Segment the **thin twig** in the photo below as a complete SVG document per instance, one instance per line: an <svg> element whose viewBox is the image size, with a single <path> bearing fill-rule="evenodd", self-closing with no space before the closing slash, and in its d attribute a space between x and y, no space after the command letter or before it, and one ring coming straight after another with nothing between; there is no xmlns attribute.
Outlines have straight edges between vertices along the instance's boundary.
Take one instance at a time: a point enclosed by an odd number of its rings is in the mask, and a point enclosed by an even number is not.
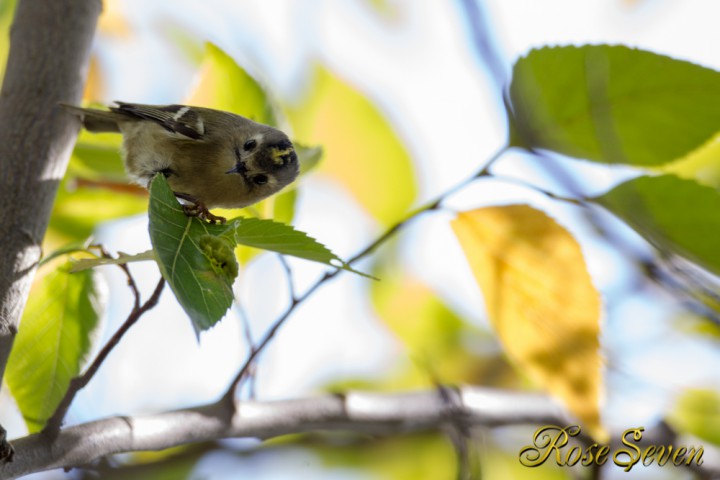
<svg viewBox="0 0 720 480"><path fill-rule="evenodd" d="M136 310L140 308L140 302L141 296L133 275L131 273L127 264L116 264L125 274L127 279L127 285L131 290L134 299L133 310ZM101 245L94 246L99 250L103 258L109 259L113 259L112 255Z"/></svg>
<svg viewBox="0 0 720 480"><path fill-rule="evenodd" d="M502 175L492 174L492 179L515 184L519 186L533 190L551 199L560 201L583 207L587 207L588 205L587 199L583 198L578 198L563 196L537 186L520 179Z"/></svg>
<svg viewBox="0 0 720 480"><path fill-rule="evenodd" d="M54 437L59 433L62 422L69 408L77 393L86 386L96 373L104 361L110 353L118 344L121 339L125 334L141 317L144 313L153 308L157 303L165 283L164 278L161 277L151 297L143 304L137 308L133 309L124 323L105 345L85 372L80 376L73 378L63 398L43 429L42 434Z"/></svg>
<svg viewBox="0 0 720 480"><path fill-rule="evenodd" d="M477 173L450 188L433 200L412 211L405 218L389 228L371 243L347 261L347 265L350 266L372 253L390 238L418 217L427 212L439 209L444 201L452 195L465 187L479 178L490 176L489 167L494 163L510 148L506 144L492 155L483 168ZM298 306L306 300L318 289L324 284L344 270L338 269L324 274L300 296L292 298L289 306L272 325L258 344L251 350L241 368L220 400L232 405L234 398L235 392L239 383L249 372L251 364L264 349Z"/></svg>
<svg viewBox="0 0 720 480"><path fill-rule="evenodd" d="M288 282L288 293L292 303L296 298L296 292L294 283L292 270L284 255L278 253L278 259L285 271Z"/></svg>

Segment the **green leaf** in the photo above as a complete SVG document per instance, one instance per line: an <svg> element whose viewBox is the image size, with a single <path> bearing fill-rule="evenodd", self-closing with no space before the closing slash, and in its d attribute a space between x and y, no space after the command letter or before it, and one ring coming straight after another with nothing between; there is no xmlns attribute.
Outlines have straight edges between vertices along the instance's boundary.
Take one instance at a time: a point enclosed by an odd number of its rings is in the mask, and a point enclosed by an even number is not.
<svg viewBox="0 0 720 480"><path fill-rule="evenodd" d="M671 174L657 177L642 176L623 183L594 200L622 219L658 249L680 255L702 266L716 274L720 274L720 250L718 242L720 235L720 193L711 187L703 186L691 180L681 179Z"/></svg>
<svg viewBox="0 0 720 480"><path fill-rule="evenodd" d="M253 218L236 218L223 225L213 225L186 216L163 176L159 175L153 181L150 188L150 236L163 277L167 280L178 300L190 317L197 333L212 326L223 317L233 301L232 284L238 273L238 265L234 255L234 249L238 244L290 255L359 273L352 269L324 246L303 232L298 231L287 225L268 220Z"/></svg>
<svg viewBox="0 0 720 480"><path fill-rule="evenodd" d="M121 191L113 191L107 188L85 187L70 188L69 182L66 180L61 183L52 212L49 226L53 232L63 234L67 239L76 240L87 239L100 222L129 216L145 212L147 208L147 197Z"/></svg>
<svg viewBox="0 0 720 480"><path fill-rule="evenodd" d="M187 217L169 187L165 178L160 175L153 180L150 190L149 221L149 231L152 244L163 276L170 286L179 302L190 318L197 333L211 327L225 315L233 300L232 284L237 273L237 263L232 250L233 246L229 241L225 241L224 247L219 236L227 230L226 226L208 224L196 218Z"/></svg>
<svg viewBox="0 0 720 480"><path fill-rule="evenodd" d="M87 239L85 240L72 242L65 245L53 251L48 255L43 257L37 266L42 266L59 257L63 255L80 252L88 252L89 243L90 243Z"/></svg>
<svg viewBox="0 0 720 480"><path fill-rule="evenodd" d="M222 237L242 245L258 248L317 262L337 268L342 268L352 271L342 260L326 247L305 233L294 229L290 226L272 221L255 218L237 218L228 223L228 228Z"/></svg>
<svg viewBox="0 0 720 480"><path fill-rule="evenodd" d="M91 271L69 274L67 264L40 279L32 289L9 360L6 378L11 391L31 432L40 430L61 400L72 378L78 375L86 357L90 351L92 334L98 325L102 309L102 303Z"/></svg>
<svg viewBox="0 0 720 480"><path fill-rule="evenodd" d="M68 174L73 177L79 177L96 181L103 181L128 182L121 155L121 136L114 133L91 133L82 129L75 145L68 169Z"/></svg>
<svg viewBox="0 0 720 480"><path fill-rule="evenodd" d="M701 439L720 446L720 392L707 389L689 389L680 396L667 418L669 423L680 432L694 435Z"/></svg>
<svg viewBox="0 0 720 480"><path fill-rule="evenodd" d="M188 101L189 104L227 111L249 118L257 122L275 126L276 122L274 109L261 85L241 67L228 54L212 43L207 43L204 58L199 75L200 79Z"/></svg>
<svg viewBox="0 0 720 480"><path fill-rule="evenodd" d="M598 45L577 47L547 47L532 51L515 64L510 92L511 109L508 113L510 119L511 143L516 146L551 150L565 155L607 163L619 163L643 166L658 165L680 158L709 140L716 132L720 123L720 73L691 63L623 46Z"/></svg>

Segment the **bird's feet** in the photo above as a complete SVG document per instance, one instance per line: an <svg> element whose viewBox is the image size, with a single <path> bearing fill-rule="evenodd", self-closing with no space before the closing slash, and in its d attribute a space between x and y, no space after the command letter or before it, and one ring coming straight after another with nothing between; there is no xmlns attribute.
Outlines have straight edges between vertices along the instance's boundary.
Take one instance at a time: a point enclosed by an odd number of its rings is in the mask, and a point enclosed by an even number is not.
<svg viewBox="0 0 720 480"><path fill-rule="evenodd" d="M222 224L226 223L226 218L212 214L202 203L196 202L197 203L183 205L183 209L185 214L190 217L196 217L211 224L219 223Z"/></svg>

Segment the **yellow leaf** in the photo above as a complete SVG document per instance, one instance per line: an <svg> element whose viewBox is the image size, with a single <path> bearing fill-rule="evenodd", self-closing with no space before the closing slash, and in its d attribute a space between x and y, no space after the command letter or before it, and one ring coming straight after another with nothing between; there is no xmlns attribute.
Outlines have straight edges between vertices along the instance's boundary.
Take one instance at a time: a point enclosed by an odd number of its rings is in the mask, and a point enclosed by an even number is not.
<svg viewBox="0 0 720 480"><path fill-rule="evenodd" d="M526 205L499 206L460 213L452 225L484 296L489 318L507 354L523 372L549 392L562 400L570 411L579 418L598 440L607 437L600 423L599 407L602 387L599 342L600 300L587 271L580 247L568 232L545 214Z"/></svg>
<svg viewBox="0 0 720 480"><path fill-rule="evenodd" d="M112 37L121 38L126 38L130 36L132 32L132 28L127 20L123 3L119 0L105 0L103 3L103 10L98 21L98 30L102 33Z"/></svg>
<svg viewBox="0 0 720 480"><path fill-rule="evenodd" d="M417 193L415 174L411 159L406 149L384 116L366 97L353 87L324 68L318 67L313 86L307 98L288 112L297 139L309 145L321 144L325 152L324 160L320 167L322 172L340 181L369 213L386 225L399 220L413 203Z"/></svg>
<svg viewBox="0 0 720 480"><path fill-rule="evenodd" d="M105 84L99 60L97 55L91 55L89 66L83 97L83 103L88 103L97 102L104 97L105 89Z"/></svg>

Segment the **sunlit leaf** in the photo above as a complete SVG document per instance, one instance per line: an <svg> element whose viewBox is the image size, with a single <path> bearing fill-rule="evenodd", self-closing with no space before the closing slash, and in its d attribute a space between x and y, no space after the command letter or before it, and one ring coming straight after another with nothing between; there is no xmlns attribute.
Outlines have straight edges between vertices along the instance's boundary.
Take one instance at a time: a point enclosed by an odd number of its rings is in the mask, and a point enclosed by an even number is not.
<svg viewBox="0 0 720 480"><path fill-rule="evenodd" d="M87 77L83 94L83 102L85 103L98 101L104 97L105 83L103 73L98 56L95 54L91 56L89 64Z"/></svg>
<svg viewBox="0 0 720 480"><path fill-rule="evenodd" d="M211 327L225 315L233 300L232 284L238 273L238 265L234 255L234 248L239 244L294 256L335 267L354 271L327 248L303 232L298 231L287 225L268 220L253 218L236 218L223 225L212 225L198 219L186 216L163 176L159 175L152 181L149 213L150 219L149 225L151 241L162 273L191 320L197 333Z"/></svg>
<svg viewBox="0 0 720 480"><path fill-rule="evenodd" d="M720 392L716 390L704 389L689 389L682 394L667 417L667 421L679 432L693 435L701 439L720 446Z"/></svg>
<svg viewBox="0 0 720 480"><path fill-rule="evenodd" d="M508 355L523 372L561 400L595 435L605 436L600 423L599 408L601 393L601 362L599 346L600 299L588 273L580 247L567 231L545 214L526 205L512 205L500 207L491 207L460 213L452 225L484 297L489 319Z"/></svg>
<svg viewBox="0 0 720 480"><path fill-rule="evenodd" d="M127 37L131 34L132 29L127 19L124 9L125 3L121 0L104 0L102 12L98 20L98 31L102 34L113 37L122 38Z"/></svg>
<svg viewBox="0 0 720 480"><path fill-rule="evenodd" d="M694 151L672 163L660 167L660 170L667 173L671 173L683 178L692 179L702 184L716 188L720 188L720 134L716 134L714 137Z"/></svg>
<svg viewBox="0 0 720 480"><path fill-rule="evenodd" d="M326 152L320 170L341 182L349 191L375 218L386 224L396 221L406 212L416 198L417 188L414 169L408 152L388 121L375 105L354 87L324 68L318 68L310 91L303 101L289 110L289 115L296 137L304 143L322 145Z"/></svg>
<svg viewBox="0 0 720 480"><path fill-rule="evenodd" d="M651 166L663 164L684 156L710 139L717 131L720 120L720 73L691 63L623 46L598 45L578 47L546 47L532 51L515 64L510 92L512 145L546 149L570 156L601 162Z"/></svg>
<svg viewBox="0 0 720 480"><path fill-rule="evenodd" d="M79 135L68 168L68 176L77 177L89 180L102 181L112 181L128 183L127 177L121 156L121 135L114 133L92 133L82 130Z"/></svg>
<svg viewBox="0 0 720 480"><path fill-rule="evenodd" d="M373 272L381 281L371 283L371 298L378 315L393 333L401 340L408 350L408 354L421 376L422 383L413 387L432 385L437 382L456 384L464 383L485 384L497 381L511 371L496 355L475 353L471 348L490 343L488 338L483 338L479 331L472 328L465 322L423 282L387 269ZM394 383L403 379L393 378Z"/></svg>
<svg viewBox="0 0 720 480"><path fill-rule="evenodd" d="M12 23L17 2L17 0L4 0L0 2L0 38L4 39L0 43L0 81L2 80L7 61L9 49L9 42L8 40L10 32L10 28Z"/></svg>
<svg viewBox="0 0 720 480"><path fill-rule="evenodd" d="M328 467L340 467L361 472L368 478L383 480L447 479L457 478L457 461L452 445L446 435L431 433L378 438L371 442L339 443L335 445L313 445L313 450Z"/></svg>
<svg viewBox="0 0 720 480"><path fill-rule="evenodd" d="M87 238L100 222L126 217L144 212L147 208L147 201L146 197L120 191L113 191L103 188L81 187L71 190L65 182L60 186L53 209L50 221L50 228L55 231L61 233L68 239L81 240Z"/></svg>
<svg viewBox="0 0 720 480"><path fill-rule="evenodd" d="M89 241L87 239L85 240L72 242L67 244L62 247L55 250L50 253L42 258L38 265L39 267L45 265L55 259L61 256L73 253L82 252L88 252Z"/></svg>
<svg viewBox="0 0 720 480"><path fill-rule="evenodd" d="M720 250L717 245L720 234L720 193L715 189L701 185L691 180L680 179L672 174L656 177L639 177L623 183L594 200L621 218L651 243L661 250L680 255L716 273L720 273Z"/></svg>
<svg viewBox="0 0 720 480"><path fill-rule="evenodd" d="M207 43L204 59L202 63L198 82L187 101L188 104L223 110L238 114L264 124L275 125L275 116L270 102L263 88L225 52L212 43Z"/></svg>
<svg viewBox="0 0 720 480"><path fill-rule="evenodd" d="M85 358L90 353L92 334L98 324L102 309L102 303L91 271L69 274L67 265L48 274L33 286L8 363L6 380L31 433L41 429L56 407L67 389L71 379L79 374Z"/></svg>

